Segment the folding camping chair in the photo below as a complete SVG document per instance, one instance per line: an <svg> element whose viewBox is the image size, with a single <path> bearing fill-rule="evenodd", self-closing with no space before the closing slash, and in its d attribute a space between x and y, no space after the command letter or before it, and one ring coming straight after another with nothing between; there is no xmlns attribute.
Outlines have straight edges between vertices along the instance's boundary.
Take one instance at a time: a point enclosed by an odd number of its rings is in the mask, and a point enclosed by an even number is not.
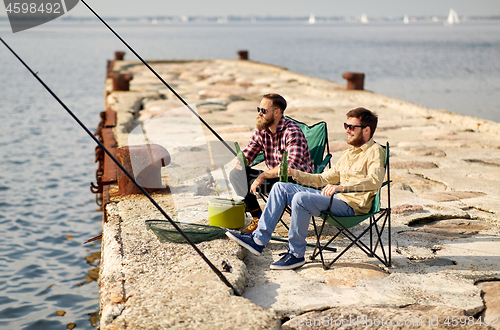
<svg viewBox="0 0 500 330"><path fill-rule="evenodd" d="M304 133L315 168L314 173L321 173L327 165L330 165L330 160L332 156L329 151L327 124L323 121L310 126L297 120L287 116L284 117L295 122L301 129ZM252 167L264 161L264 156L262 152L260 152L250 166ZM324 157L325 149L327 153Z"/></svg>
<svg viewBox="0 0 500 330"><path fill-rule="evenodd" d="M324 211L320 216L323 220L319 231L314 216L312 220L316 236L316 245L313 254L310 258L314 260L319 253L324 270L328 269L345 253L354 245L358 247L370 257L375 257L389 268L391 264L391 220L390 197L389 149L389 144L388 141L385 147L386 152L385 163L386 180L378 190L371 209L369 213L365 215L346 217L336 216L329 212ZM350 240L350 244L333 259L330 263L326 264L322 251L330 249L329 245L341 234ZM326 244L322 245L320 240L326 223L335 227L339 230ZM350 229L367 219L369 219L369 224L367 228L363 230L361 234L355 235ZM380 201L381 191L385 186L387 189L387 208L381 208ZM369 231L369 247L361 240ZM387 228L387 246L383 241L383 233ZM373 245L373 239L375 235L376 241ZM378 248L381 252L376 252Z"/></svg>
<svg viewBox="0 0 500 330"><path fill-rule="evenodd" d="M331 166L330 160L332 156L329 150L327 124L323 121L310 126L290 117L286 116L286 118L293 121L298 124L305 136L311 156L315 167L314 174L322 173L327 166ZM250 166L254 166L265 160L262 151L254 160ZM260 193L261 198L267 203L267 194ZM286 205L285 211L290 214L291 212L290 208ZM287 230L289 229L287 225L280 218L280 220ZM326 149L326 155L324 154Z"/></svg>

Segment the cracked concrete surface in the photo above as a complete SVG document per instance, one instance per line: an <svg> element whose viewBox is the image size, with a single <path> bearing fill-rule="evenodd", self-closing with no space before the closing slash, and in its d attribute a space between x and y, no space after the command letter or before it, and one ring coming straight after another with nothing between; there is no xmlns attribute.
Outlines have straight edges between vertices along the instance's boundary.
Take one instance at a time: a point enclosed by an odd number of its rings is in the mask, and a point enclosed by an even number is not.
<svg viewBox="0 0 500 330"><path fill-rule="evenodd" d="M279 328L283 321L283 328L319 329L323 326L297 327L298 321L326 317L333 319L365 317L375 319L426 319L419 328L445 328L445 316L469 317L500 316L494 299L500 277L500 177L497 172L500 161L499 123L427 108L387 96L364 91L346 91L341 85L291 72L280 68L247 61L213 60L157 62L152 65L191 104L196 104L198 112L225 140L246 145L254 127L255 109L262 95L271 92L281 93L288 101L287 115L309 124L323 120L327 122L332 159L336 161L346 146L343 124L347 110L360 106L376 111L380 118L374 139L382 144L389 140L391 151L391 205L395 211L392 216L392 267L387 267L353 248L329 270L324 271L319 263L310 261L296 271L272 271L269 266L285 248L285 243L272 241L260 257L253 256L226 239L199 244L218 268L221 260L228 260L235 270L227 274L230 282L243 292L243 297L235 297L187 245L161 242L144 227L144 220L158 218L159 213L141 196L115 197L107 208L109 222L104 224L100 281L102 329L143 328ZM183 149L181 142L189 140L188 131L197 129L182 111L166 121L183 128L178 132L146 125L148 120L182 105L143 66L134 61L117 61L114 70L125 70L134 73L130 92L112 92L107 99L107 105L117 112L118 124L114 131L119 146L129 144L129 133L134 126L143 123L148 136L162 138L170 153L180 156L166 172L173 188L182 181L175 173L194 178L179 188L173 202L161 194L155 196L175 219L208 224L206 205L208 196L198 196L200 180L206 173L206 164L194 161L197 152L206 152L204 148ZM212 151L212 164L229 161L216 147ZM340 248L348 243L344 238L334 242ZM207 141L216 141L213 136L204 129ZM286 229L278 227L276 233L286 236ZM428 317L441 320L435 327ZM359 232L366 226L362 224L354 229ZM324 255L330 260L335 256L329 252ZM383 204L388 202L383 194Z"/></svg>

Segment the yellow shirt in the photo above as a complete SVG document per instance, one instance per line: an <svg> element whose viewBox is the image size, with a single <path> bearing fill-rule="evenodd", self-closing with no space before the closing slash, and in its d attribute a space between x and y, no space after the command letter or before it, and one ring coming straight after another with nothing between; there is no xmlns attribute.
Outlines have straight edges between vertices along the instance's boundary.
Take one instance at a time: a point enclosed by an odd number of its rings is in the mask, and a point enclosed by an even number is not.
<svg viewBox="0 0 500 330"><path fill-rule="evenodd" d="M370 139L367 143L358 148L352 146L343 152L337 163L329 170L320 174L312 174L299 171L294 179L301 185L308 186L318 189L329 184L336 184L340 183L344 188L343 192L351 192L349 193L337 193L336 196L352 207L356 215L367 214L370 210L377 191L381 186L383 182L385 174L385 150L382 146Z"/></svg>

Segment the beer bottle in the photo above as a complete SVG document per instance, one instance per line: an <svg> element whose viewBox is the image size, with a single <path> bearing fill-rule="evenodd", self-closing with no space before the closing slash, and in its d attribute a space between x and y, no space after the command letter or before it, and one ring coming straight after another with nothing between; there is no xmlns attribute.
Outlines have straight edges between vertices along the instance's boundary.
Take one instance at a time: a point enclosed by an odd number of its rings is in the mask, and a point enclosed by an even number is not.
<svg viewBox="0 0 500 330"><path fill-rule="evenodd" d="M236 142L235 141L235 146L237 153L237 157L243 169L247 167L248 167L248 163L245 156L240 148L238 143Z"/></svg>
<svg viewBox="0 0 500 330"><path fill-rule="evenodd" d="M288 180L288 166L287 155L287 151L285 150L283 154L283 158L280 167L280 174L279 181L283 182L287 182Z"/></svg>

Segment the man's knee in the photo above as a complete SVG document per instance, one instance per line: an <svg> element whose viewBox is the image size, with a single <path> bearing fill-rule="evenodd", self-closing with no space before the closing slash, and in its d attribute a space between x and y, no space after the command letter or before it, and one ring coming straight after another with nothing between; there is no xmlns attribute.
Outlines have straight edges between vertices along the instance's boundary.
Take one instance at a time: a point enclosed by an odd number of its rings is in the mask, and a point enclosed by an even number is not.
<svg viewBox="0 0 500 330"><path fill-rule="evenodd" d="M283 182L279 181L277 182L276 182L272 185L271 192L274 190L276 190L276 192L285 192L287 190L286 188L288 184L287 182Z"/></svg>
<svg viewBox="0 0 500 330"><path fill-rule="evenodd" d="M306 192L297 192L294 196L292 200L292 206L299 206L304 207L307 205L310 198L310 194Z"/></svg>

